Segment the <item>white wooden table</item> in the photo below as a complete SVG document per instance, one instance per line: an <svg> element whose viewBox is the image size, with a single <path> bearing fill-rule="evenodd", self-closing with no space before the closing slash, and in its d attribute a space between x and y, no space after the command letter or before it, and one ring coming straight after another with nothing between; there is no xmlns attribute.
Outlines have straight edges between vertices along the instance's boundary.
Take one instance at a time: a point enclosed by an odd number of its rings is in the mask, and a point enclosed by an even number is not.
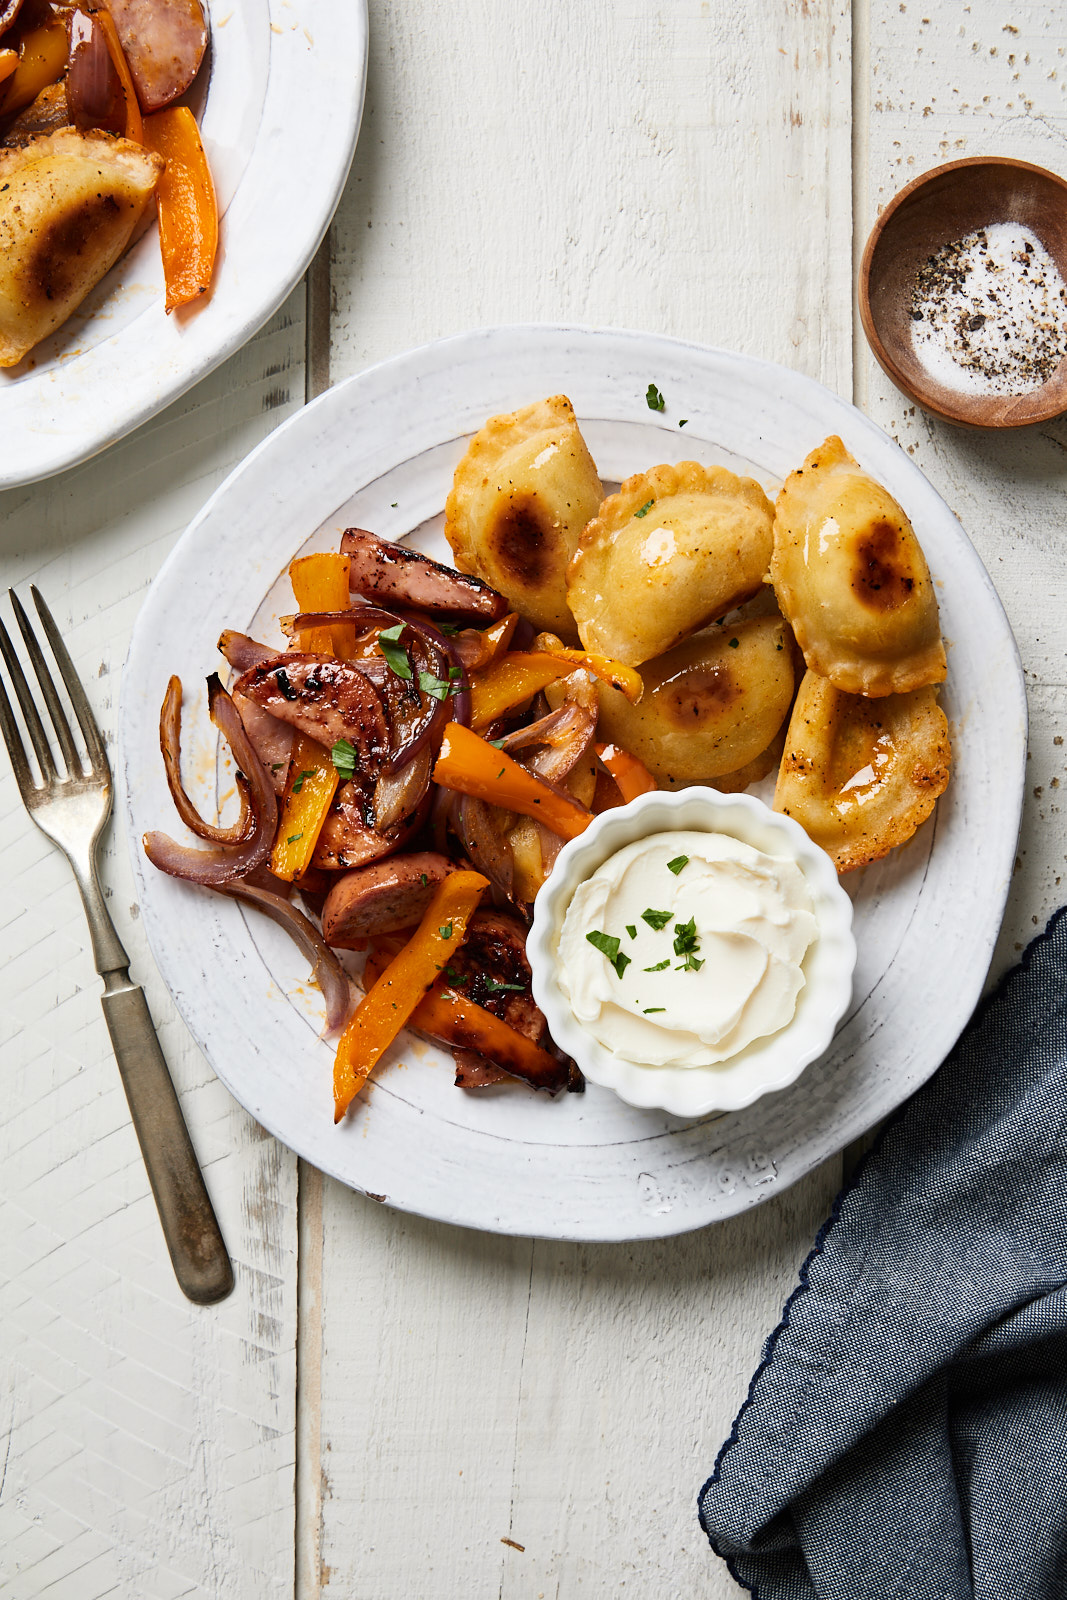
<svg viewBox="0 0 1067 1600"><path fill-rule="evenodd" d="M108 1044L76 893L65 864L33 828L0 761L3 1068L0 1390L0 1593L12 1600L312 1599L525 1600L739 1594L697 1526L694 1500L841 1176L840 1157L758 1211L672 1242L591 1248L483 1236L397 1214L323 1180L262 1132L220 1086L187 1036L146 955L124 839L110 837L103 866L117 921L144 981L236 1267L236 1293L215 1310L189 1306L175 1286ZM570 321L662 331L789 363L855 399L914 456L962 520L997 584L1020 642L1031 698L1031 773L1016 878L994 971L1002 970L1066 893L1067 835L1062 810L1066 556L1056 497L1067 483L1067 421L1008 437L961 434L918 413L882 378L853 329L851 272L879 204L919 170L962 154L1011 153L1067 173L1067 32L1044 3L841 0L372 0L368 103L354 168L310 292L303 285L250 345L168 412L87 466L0 498L3 584L38 582L54 606L104 727L113 733L118 679L142 595L177 536L236 461L323 384L436 335L497 321Z"/></svg>

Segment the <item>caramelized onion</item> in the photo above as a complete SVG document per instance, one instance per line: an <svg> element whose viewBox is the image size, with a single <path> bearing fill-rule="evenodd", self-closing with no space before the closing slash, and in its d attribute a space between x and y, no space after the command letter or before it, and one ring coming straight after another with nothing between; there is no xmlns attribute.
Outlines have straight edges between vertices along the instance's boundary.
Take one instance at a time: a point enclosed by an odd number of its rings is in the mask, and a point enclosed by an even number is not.
<svg viewBox="0 0 1067 1600"><path fill-rule="evenodd" d="M212 718L227 742L237 765L248 780L250 806L254 824L252 833L241 846L203 851L182 845L159 831L144 835L144 848L153 865L171 875L214 888L225 887L261 864L269 854L277 827L278 803L268 775L257 757L231 698L223 688L217 675L212 674L208 681L209 710Z"/></svg>
<svg viewBox="0 0 1067 1600"><path fill-rule="evenodd" d="M595 737L596 717L592 711L574 702L565 702L557 710L510 734L503 741L503 749L514 757L537 746L546 747L525 758L523 764L549 782L560 784L588 751Z"/></svg>
<svg viewBox="0 0 1067 1600"><path fill-rule="evenodd" d="M506 837L494 825L492 808L485 802L469 795L458 796L458 801L454 815L461 841L472 862L509 901L513 897L515 864L512 848Z"/></svg>
<svg viewBox="0 0 1067 1600"><path fill-rule="evenodd" d="M240 815L234 824L225 826L209 823L202 817L183 787L180 768L180 733L182 698L181 680L176 675L171 676L161 709L159 735L168 784L173 801L181 819L194 834L211 843L223 845L239 845L251 836L254 826L250 811L248 782L243 772L236 773L236 783L240 798Z"/></svg>
<svg viewBox="0 0 1067 1600"><path fill-rule="evenodd" d="M107 45L104 29L95 17L80 9L71 12L69 66L65 82L66 94L71 120L80 131L96 127L117 134L124 134L126 126L126 103L124 91Z"/></svg>
<svg viewBox="0 0 1067 1600"><path fill-rule="evenodd" d="M217 647L230 666L237 672L242 674L264 661L278 654L277 649L260 643L249 636L235 630L227 629L220 636Z"/></svg>
<svg viewBox="0 0 1067 1600"><path fill-rule="evenodd" d="M343 1026L351 1005L351 988L348 976L311 921L282 894L249 882L240 880L232 883L214 886L229 897L255 906L288 932L312 965L314 980L322 991L326 1005L326 1021L324 1036L335 1034Z"/></svg>
<svg viewBox="0 0 1067 1600"><path fill-rule="evenodd" d="M405 766L392 773L380 776L374 790L373 806L376 831L383 833L412 813L417 808L428 788L433 755L429 747L424 745Z"/></svg>

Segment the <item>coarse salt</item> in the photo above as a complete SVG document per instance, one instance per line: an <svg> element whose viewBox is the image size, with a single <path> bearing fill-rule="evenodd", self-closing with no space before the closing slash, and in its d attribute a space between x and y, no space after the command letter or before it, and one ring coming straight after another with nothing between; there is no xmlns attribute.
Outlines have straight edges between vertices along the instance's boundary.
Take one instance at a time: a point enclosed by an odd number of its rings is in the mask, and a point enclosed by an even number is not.
<svg viewBox="0 0 1067 1600"><path fill-rule="evenodd" d="M1040 240L1029 228L1008 221L982 228L940 248L917 272L911 306L913 352L932 378L946 388L970 394L1021 394L1043 387L1067 354L1067 284Z"/></svg>

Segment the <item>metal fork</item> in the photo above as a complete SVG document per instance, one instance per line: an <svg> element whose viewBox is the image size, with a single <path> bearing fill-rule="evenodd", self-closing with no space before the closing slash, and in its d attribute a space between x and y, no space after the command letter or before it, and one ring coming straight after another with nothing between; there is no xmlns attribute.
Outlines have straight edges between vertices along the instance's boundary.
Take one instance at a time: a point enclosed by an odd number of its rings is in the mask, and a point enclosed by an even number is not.
<svg viewBox="0 0 1067 1600"><path fill-rule="evenodd" d="M37 706L7 630L0 621L0 648L23 715L42 781L37 783L7 693L0 677L0 725L24 804L38 828L64 852L74 873L89 924L96 967L104 982L102 1005L135 1129L179 1285L188 1298L200 1304L213 1304L229 1295L234 1283L232 1268L141 987L130 981L129 960L107 910L97 875L96 846L112 807L112 781L108 758L90 705L50 611L35 586L30 586L35 606L85 742L89 766L86 773L36 633L14 590L8 594L61 751L66 772L59 772Z"/></svg>

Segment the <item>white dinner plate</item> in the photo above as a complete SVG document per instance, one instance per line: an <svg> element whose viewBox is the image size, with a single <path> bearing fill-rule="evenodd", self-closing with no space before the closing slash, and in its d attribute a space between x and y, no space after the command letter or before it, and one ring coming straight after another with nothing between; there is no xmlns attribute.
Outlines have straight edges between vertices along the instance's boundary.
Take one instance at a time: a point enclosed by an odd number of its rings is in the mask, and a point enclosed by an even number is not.
<svg viewBox="0 0 1067 1600"><path fill-rule="evenodd" d="M162 409L239 348L270 317L301 277L329 224L351 165L363 107L368 51L366 0L215 0L210 9L211 40L208 59L191 94L213 175L220 211L220 242L213 289L203 303L168 316L164 308L162 264L155 225L127 252L66 323L14 367L0 372L0 489L41 479L90 457Z"/></svg>
<svg viewBox="0 0 1067 1600"><path fill-rule="evenodd" d="M141 610L124 675L120 722L125 815L148 935L162 975L197 1042L232 1093L266 1127L314 1165L381 1201L434 1218L499 1232L603 1241L674 1234L731 1215L777 1193L896 1107L932 1073L954 1042L978 999L997 935L1014 860L1024 777L1027 711L1017 650L995 590L956 519L906 455L855 409L811 380L771 364L649 335L538 326L484 330L436 343L381 364L330 391L279 428L224 483L174 549ZM629 1106L602 1088L551 1100L513 1084L473 1093L453 1087L451 1057L405 1035L342 1125L332 1123L331 1049L317 1038L322 1009L300 957L283 934L252 911L147 866L138 841L152 827L182 835L164 782L157 718L169 674L180 674L188 695L187 773L202 784L216 774L217 744L206 719L204 677L219 664L214 645L224 625L266 634L293 604L284 569L300 550L335 548L342 528L356 524L433 549L451 476L469 437L488 416L561 391L570 396L601 476L614 481L659 462L692 458L751 471L770 488L832 431L901 502L918 531L937 585L950 669L942 698L954 736L954 776L931 821L889 858L849 877L859 955L852 1004L830 1050L791 1087L728 1116L691 1121ZM650 382L663 392L663 413L645 404Z"/></svg>

